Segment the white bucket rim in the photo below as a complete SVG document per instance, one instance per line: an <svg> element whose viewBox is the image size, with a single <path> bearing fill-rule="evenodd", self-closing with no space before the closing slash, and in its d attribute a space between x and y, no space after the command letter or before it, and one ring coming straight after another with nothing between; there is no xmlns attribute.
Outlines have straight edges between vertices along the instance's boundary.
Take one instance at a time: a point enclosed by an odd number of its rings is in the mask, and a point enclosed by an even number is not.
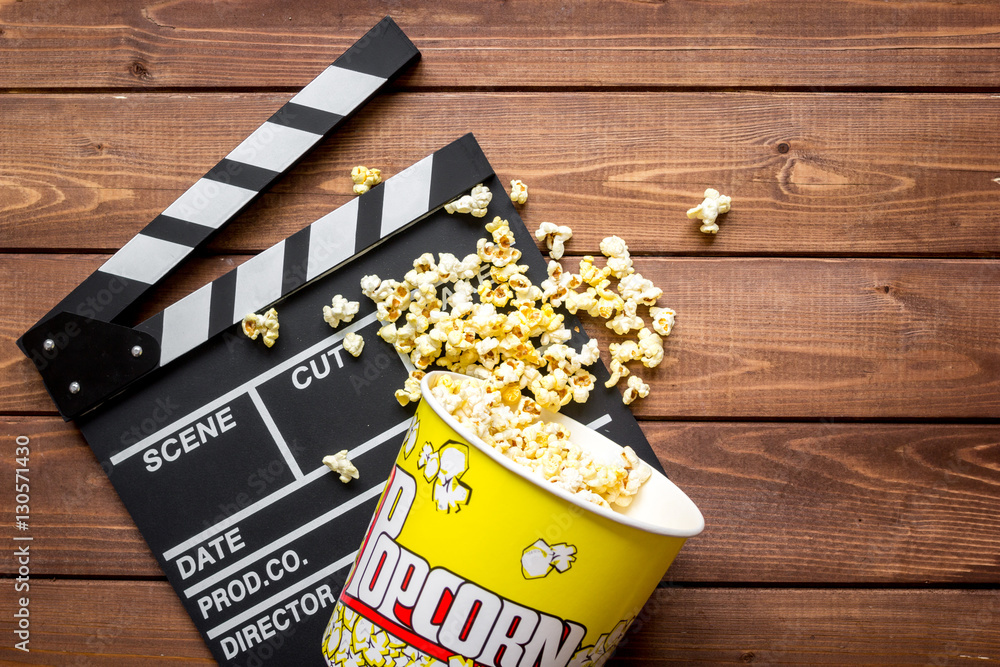
<svg viewBox="0 0 1000 667"><path fill-rule="evenodd" d="M463 380L476 378L448 371L431 371L421 380L421 397L446 424L471 444L505 468L544 490L584 510L623 525L653 534L684 539L698 535L704 530L704 517L693 501L671 480L654 468L650 479L645 482L631 505L619 511L609 509L585 500L553 484L498 452L462 425L439 404L430 392L430 382L442 376L448 376ZM564 415L543 409L543 419L557 422L569 428L574 437L574 443L593 452L595 442L601 441L620 450L622 446L587 426ZM666 518L660 523L643 518L631 517L628 512L649 507L651 503L642 503L643 493L654 488L659 499L675 503L672 523L668 524Z"/></svg>

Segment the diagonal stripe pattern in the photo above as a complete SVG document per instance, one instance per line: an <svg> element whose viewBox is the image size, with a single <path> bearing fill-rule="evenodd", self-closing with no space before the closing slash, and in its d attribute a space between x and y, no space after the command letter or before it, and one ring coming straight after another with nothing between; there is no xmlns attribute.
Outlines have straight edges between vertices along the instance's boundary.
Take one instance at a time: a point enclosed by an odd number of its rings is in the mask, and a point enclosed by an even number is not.
<svg viewBox="0 0 1000 667"><path fill-rule="evenodd" d="M131 288L115 292L110 302L103 303L99 318L104 321L112 321L256 199L305 154L336 129L361 106L419 57L419 52L390 18L386 17L251 134L105 263L93 277L80 285L42 320L64 310L77 312L80 304L94 298L89 287L118 279L127 282ZM245 287L237 290L235 304L228 298L230 307L240 307L240 295L247 293Z"/></svg>
<svg viewBox="0 0 1000 667"><path fill-rule="evenodd" d="M474 137L468 134L330 213L294 235L264 251L227 274L186 297L136 328L158 338L162 348L161 367L239 321L248 313L262 310L301 285L295 278L303 275L310 281L325 274L399 230L421 219L434 210L488 178L493 172ZM170 325L179 314L200 326L184 329Z"/></svg>

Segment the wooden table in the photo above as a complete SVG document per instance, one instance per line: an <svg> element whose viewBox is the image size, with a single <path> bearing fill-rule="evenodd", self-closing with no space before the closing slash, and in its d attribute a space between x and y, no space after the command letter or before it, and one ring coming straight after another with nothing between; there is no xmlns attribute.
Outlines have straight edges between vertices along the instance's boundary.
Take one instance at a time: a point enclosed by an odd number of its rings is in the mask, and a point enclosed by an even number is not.
<svg viewBox="0 0 1000 667"><path fill-rule="evenodd" d="M547 219L574 228L567 267L612 231L628 240L639 270L661 286L679 318L651 391L634 409L669 474L704 510L708 529L685 547L614 661L615 666L681 663L988 665L1000 659L1000 51L1000 4L845 0L534 2L347 3L343 2L163 3L16 0L0 6L0 269L7 282L0 295L0 399L2 558L0 660L55 665L208 664L211 657L86 444L55 412L35 371L14 347L15 339L381 16L390 12L423 52L422 63L296 169L157 294L148 315L348 200L355 163L396 172L468 130L474 131L501 178L524 178L532 194L522 213L530 228ZM15 437L31 442L30 654L14 650L17 563L13 538ZM684 213L712 186L735 199L717 237L705 236ZM608 330L591 321L588 330L607 344Z"/></svg>

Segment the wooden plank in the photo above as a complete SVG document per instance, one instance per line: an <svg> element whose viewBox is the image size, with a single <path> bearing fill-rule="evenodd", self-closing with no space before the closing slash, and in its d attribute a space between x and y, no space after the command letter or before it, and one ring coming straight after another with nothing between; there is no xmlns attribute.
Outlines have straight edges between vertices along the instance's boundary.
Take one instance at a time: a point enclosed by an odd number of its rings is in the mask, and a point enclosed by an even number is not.
<svg viewBox="0 0 1000 667"><path fill-rule="evenodd" d="M10 611L0 623L7 638L13 638L0 644L0 662L5 664L78 665L108 666L125 665L216 665L208 649L171 587L164 581L120 581L42 580L31 578L28 591L16 592L13 585L4 586L0 598L4 609ZM20 607L18 599L24 595L29 601L30 636L27 653L15 648L17 621L12 615Z"/></svg>
<svg viewBox="0 0 1000 667"><path fill-rule="evenodd" d="M1000 657L1000 634L996 620L1000 617L1000 593L995 590L872 590L706 589L671 588L659 590L642 611L640 622L608 666L682 664L883 665L920 665L977 664Z"/></svg>
<svg viewBox="0 0 1000 667"><path fill-rule="evenodd" d="M207 5L191 0L151 5L134 1L95 6L82 0L57 3L6 3L2 10L2 88L99 87L146 88L165 87L278 86L301 87L388 11L423 51L423 63L403 84L422 87L487 86L826 86L995 87L1000 68L997 33L1000 28L1000 9L990 0L977 0L958 4L905 1L878 3L838 0L797 2L793 10L780 0L756 2L679 0L674 2L586 1L569 6L553 0L481 4L472 0L450 0L429 7L346 5L309 1L291 5L275 0L255 3L253 10Z"/></svg>
<svg viewBox="0 0 1000 667"><path fill-rule="evenodd" d="M993 260L922 260L639 258L635 267L666 292L659 302L678 310L678 324L665 346L665 359L657 369L636 369L654 388L650 396L634 405L635 413L645 418L849 418L854 419L995 418L1000 412L1000 314L994 306L1000 301L1000 262ZM101 262L102 256L64 255L0 255L0 271L12 278L11 288L0 294L0 311L8 315L0 327L0 412L51 412L52 406L32 365L12 342ZM154 312L238 263L244 258L229 256L203 261L173 280L147 312ZM615 336L599 321L585 320L589 332L599 338L603 349Z"/></svg>
<svg viewBox="0 0 1000 667"><path fill-rule="evenodd" d="M667 582L817 582L855 584L863 582L983 584L1000 581L1000 474L991 463L1000 449L1000 425L940 425L665 423L643 422L643 428L672 479L692 497L706 516L707 530L689 542L667 574ZM0 539L27 534L32 536L32 569L41 576L157 577L163 575L91 452L74 427L55 418L25 418L0 421L0 442L11 442L21 434L31 440L31 519L27 533L4 523ZM0 514L14 516L13 497L0 496ZM0 474L13 478L13 459L0 459ZM13 561L2 570L14 572Z"/></svg>
<svg viewBox="0 0 1000 667"><path fill-rule="evenodd" d="M733 589L675 587L657 590L608 667L669 664L833 664L926 665L975 664L1000 657L1000 635L996 621L1000 613L1000 593L992 590ZM19 664L74 664L73 659L95 665L213 664L200 637L166 582L90 581L55 580L31 582L31 653L20 653L7 641L0 648L0 659ZM16 609L16 599L11 586L4 586L0 596L5 609ZM0 620L0 632L11 638L15 620L7 613Z"/></svg>
<svg viewBox="0 0 1000 667"><path fill-rule="evenodd" d="M1000 255L1000 219L993 214L1000 171L1000 126L993 122L998 101L987 95L917 95L726 93L651 93L443 94L394 94L380 99L298 167L212 246L227 253L263 250L348 200L351 195L350 168L360 162L395 174L468 130L473 130L502 179L523 178L532 194L522 213L530 227L547 220L570 225L576 233L569 252L593 253L610 228L629 240L636 253L718 255ZM0 146L6 147L5 173L0 192L0 233L7 248L117 250L288 98L288 94L214 94L180 95L121 94L0 96L5 121L0 129ZM706 187L716 187L736 200L717 237L703 234L684 212L699 202Z"/></svg>

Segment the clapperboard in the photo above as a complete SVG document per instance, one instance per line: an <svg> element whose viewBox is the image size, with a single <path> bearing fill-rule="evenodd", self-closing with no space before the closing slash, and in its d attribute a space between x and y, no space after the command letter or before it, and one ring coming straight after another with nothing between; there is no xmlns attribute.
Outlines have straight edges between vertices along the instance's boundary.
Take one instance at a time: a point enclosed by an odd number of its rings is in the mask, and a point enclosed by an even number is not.
<svg viewBox="0 0 1000 667"><path fill-rule="evenodd" d="M498 215L508 220L535 285L546 277L546 263L472 134L468 133L136 326L123 323L131 306L393 78L419 58L419 52L387 16L149 224L17 342L33 360L62 416L75 420L217 660L224 665L323 665L321 637L413 415L413 405L401 407L394 397L412 366L379 338L374 304L361 294L360 279L368 273L400 279L422 252L474 253L487 221ZM603 389L608 373L599 362L593 369L599 384L586 405L569 404L564 412L637 451L658 469L659 463L616 389ZM243 315L273 306L280 312L280 336L273 349L248 339L239 330ZM495 194L485 219L446 214L441 206L484 182ZM331 330L321 311L336 293L362 304L353 321ZM324 456L344 449L361 471L360 479L345 485L320 462ZM348 332L361 333L367 344L358 359L343 351L342 341ZM577 348L589 340L574 316L565 314Z"/></svg>

